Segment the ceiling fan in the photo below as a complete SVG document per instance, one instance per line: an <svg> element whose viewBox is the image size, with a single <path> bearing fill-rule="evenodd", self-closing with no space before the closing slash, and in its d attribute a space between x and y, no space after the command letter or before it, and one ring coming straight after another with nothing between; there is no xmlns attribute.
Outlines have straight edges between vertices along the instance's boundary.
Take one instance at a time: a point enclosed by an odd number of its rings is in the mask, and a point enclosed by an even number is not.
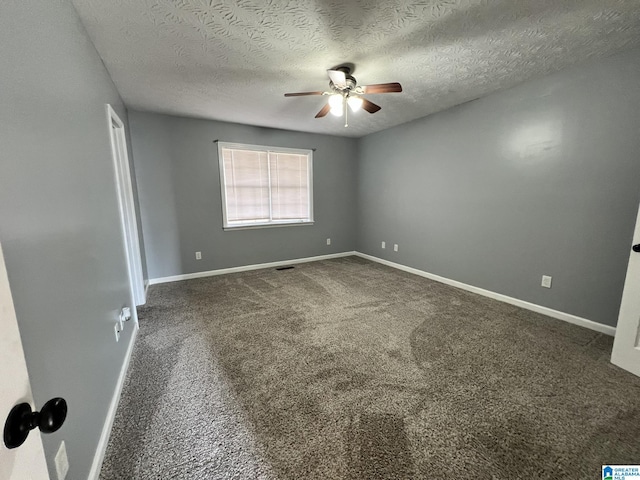
<svg viewBox="0 0 640 480"><path fill-rule="evenodd" d="M402 86L398 82L370 85L358 86L355 78L350 74L352 69L347 66L342 66L334 69L327 70L329 78L329 91L300 92L296 93L284 93L285 97L307 96L314 95L325 95L329 96L328 103L316 114L315 118L320 118L326 116L330 111L333 115L340 116L345 116L345 127L348 127L348 110L347 105L354 112L362 108L372 114L380 110L380 106L362 97L363 94L376 94L383 93L402 92Z"/></svg>

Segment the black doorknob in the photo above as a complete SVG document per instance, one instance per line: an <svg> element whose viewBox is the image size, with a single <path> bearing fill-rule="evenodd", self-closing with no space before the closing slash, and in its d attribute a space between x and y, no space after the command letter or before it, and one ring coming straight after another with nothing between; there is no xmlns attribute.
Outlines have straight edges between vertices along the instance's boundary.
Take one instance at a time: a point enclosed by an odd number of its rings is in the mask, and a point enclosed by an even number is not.
<svg viewBox="0 0 640 480"><path fill-rule="evenodd" d="M7 448L11 449L16 448L23 444L26 440L31 430L38 427L42 433L52 433L58 430L63 424L66 418L67 412L67 402L62 398L57 397L52 399L45 403L40 412L33 412L29 403L22 403L13 407L9 414L4 427L4 442Z"/></svg>
<svg viewBox="0 0 640 480"><path fill-rule="evenodd" d="M632 250L635 252L640 252L640 244L635 244L637 245L633 245Z"/></svg>

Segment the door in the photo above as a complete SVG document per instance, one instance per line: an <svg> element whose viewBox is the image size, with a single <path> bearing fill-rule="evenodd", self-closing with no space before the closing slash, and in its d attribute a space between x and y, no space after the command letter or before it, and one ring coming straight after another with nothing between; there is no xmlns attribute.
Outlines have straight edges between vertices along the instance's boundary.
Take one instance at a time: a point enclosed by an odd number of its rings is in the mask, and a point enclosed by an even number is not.
<svg viewBox="0 0 640 480"><path fill-rule="evenodd" d="M22 346L1 246L0 247L0 386L0 418L2 427L13 406L25 401L35 410ZM7 449L3 441L0 446L0 480L48 480L49 478L39 430L35 429L30 434L24 444L17 448Z"/></svg>
<svg viewBox="0 0 640 480"><path fill-rule="evenodd" d="M611 360L614 364L640 377L640 209L636 222L633 240L623 293Z"/></svg>
<svg viewBox="0 0 640 480"><path fill-rule="evenodd" d="M133 192L124 125L111 106L106 105L110 136L121 219L123 230L126 258L132 296L136 306L143 305L146 301L138 229Z"/></svg>

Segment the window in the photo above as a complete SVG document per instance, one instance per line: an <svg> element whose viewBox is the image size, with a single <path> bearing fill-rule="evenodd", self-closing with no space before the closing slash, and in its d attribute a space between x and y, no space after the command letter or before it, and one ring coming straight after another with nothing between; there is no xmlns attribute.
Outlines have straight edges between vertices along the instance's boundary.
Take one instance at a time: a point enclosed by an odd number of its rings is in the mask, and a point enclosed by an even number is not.
<svg viewBox="0 0 640 480"><path fill-rule="evenodd" d="M218 142L223 212L223 227L227 229L304 224L313 224L312 185L312 151L227 143Z"/></svg>

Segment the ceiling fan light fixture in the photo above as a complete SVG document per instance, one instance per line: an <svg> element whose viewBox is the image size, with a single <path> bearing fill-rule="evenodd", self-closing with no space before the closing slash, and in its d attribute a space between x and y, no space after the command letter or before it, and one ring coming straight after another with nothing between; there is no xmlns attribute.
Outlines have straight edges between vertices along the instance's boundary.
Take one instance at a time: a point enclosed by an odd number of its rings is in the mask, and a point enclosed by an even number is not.
<svg viewBox="0 0 640 480"><path fill-rule="evenodd" d="M343 115L344 111L343 107L341 105L337 107L333 107L330 109L330 113L335 116L340 117Z"/></svg>
<svg viewBox="0 0 640 480"><path fill-rule="evenodd" d="M355 96L349 96L348 100L347 101L349 106L353 112L356 112L361 109L361 108L363 104L363 100L361 97Z"/></svg>
<svg viewBox="0 0 640 480"><path fill-rule="evenodd" d="M285 93L285 97L293 97L315 95L328 95L328 100L314 118L321 118L330 113L334 116L340 117L344 116L344 127L348 126L349 109L353 112L364 110L371 115L381 110L380 106L363 97L363 94L374 94L402 92L402 86L398 82L358 86L355 78L349 74L354 67L345 65L327 71L329 78L329 91L320 91Z"/></svg>
<svg viewBox="0 0 640 480"><path fill-rule="evenodd" d="M343 100L343 96L340 94L336 94L329 96L328 104L331 108L331 113L336 116L342 116L344 112Z"/></svg>

